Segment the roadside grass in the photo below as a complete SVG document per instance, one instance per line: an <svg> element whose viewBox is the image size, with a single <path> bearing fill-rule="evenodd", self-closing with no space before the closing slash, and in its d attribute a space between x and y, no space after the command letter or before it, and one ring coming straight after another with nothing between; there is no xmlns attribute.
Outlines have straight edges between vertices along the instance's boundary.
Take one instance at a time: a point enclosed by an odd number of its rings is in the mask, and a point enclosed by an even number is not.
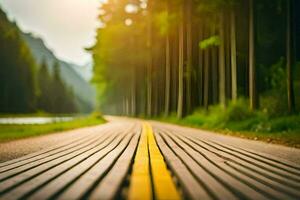
<svg viewBox="0 0 300 200"><path fill-rule="evenodd" d="M270 114L269 110L257 111L252 111L246 106L247 104L246 100L241 99L234 103L230 103L225 110L218 106L212 106L207 110L198 110L192 114L182 119L177 119L175 114L174 114L167 118L159 117L158 120L175 124L208 130L218 133L240 137L255 140L259 140L271 143L280 144L293 147L300 148L300 114L288 115L279 115L281 116Z"/></svg>
<svg viewBox="0 0 300 200"><path fill-rule="evenodd" d="M4 142L31 137L39 136L52 133L70 130L85 127L91 126L98 125L105 123L105 119L99 114L95 113L88 116L86 116L76 117L74 120L66 122L60 122L48 124L36 125L0 125L0 142Z"/></svg>
<svg viewBox="0 0 300 200"><path fill-rule="evenodd" d="M4 113L0 113L0 118L6 118L23 117L70 117L83 116L79 114L54 114L42 112L37 112L35 113L20 114Z"/></svg>

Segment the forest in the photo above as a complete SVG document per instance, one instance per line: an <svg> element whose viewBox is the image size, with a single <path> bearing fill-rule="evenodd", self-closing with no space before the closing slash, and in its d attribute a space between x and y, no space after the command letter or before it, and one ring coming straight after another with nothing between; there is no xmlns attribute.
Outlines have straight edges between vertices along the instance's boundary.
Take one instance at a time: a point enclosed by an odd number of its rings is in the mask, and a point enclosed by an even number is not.
<svg viewBox="0 0 300 200"><path fill-rule="evenodd" d="M20 114L41 112L58 114L67 113L73 113L77 112L77 106L75 103L72 89L66 86L61 77L58 62L54 66L55 70L51 75L45 61L40 67L32 55L31 51L21 36L22 35L20 30L16 24L9 21L5 13L0 8L0 58L1 62L0 67L0 114Z"/></svg>
<svg viewBox="0 0 300 200"><path fill-rule="evenodd" d="M97 43L87 50L92 52L95 64L93 82L97 85L99 106L104 113L138 117L184 119L196 124L241 130L253 130L278 131L300 130L300 64L300 0L194 0L118 0L116 1L107 1L100 7L99 16L101 26L97 31ZM277 122L271 125L272 120Z"/></svg>

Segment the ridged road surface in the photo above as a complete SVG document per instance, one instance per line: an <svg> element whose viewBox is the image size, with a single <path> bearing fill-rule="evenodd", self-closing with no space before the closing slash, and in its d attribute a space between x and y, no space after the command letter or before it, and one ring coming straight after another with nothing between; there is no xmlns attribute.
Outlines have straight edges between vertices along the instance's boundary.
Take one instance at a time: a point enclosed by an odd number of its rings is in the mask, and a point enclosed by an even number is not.
<svg viewBox="0 0 300 200"><path fill-rule="evenodd" d="M227 199L252 199L256 200L263 199L300 199L300 151L296 149L214 134L204 131L161 123L117 118L111 118L112 122L96 127L75 130L60 134L4 144L0 144L0 151L13 155L17 158L0 163L0 199L6 200L15 199L132 199L138 200L157 199L167 200L186 199ZM29 142L35 140L30 149L35 152L19 157L19 149L25 149L21 145Z"/></svg>

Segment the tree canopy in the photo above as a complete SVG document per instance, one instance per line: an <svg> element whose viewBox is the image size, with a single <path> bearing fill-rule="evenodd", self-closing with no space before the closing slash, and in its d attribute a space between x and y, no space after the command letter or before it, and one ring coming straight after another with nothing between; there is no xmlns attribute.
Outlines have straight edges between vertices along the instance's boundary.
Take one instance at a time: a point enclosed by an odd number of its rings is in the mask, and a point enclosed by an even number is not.
<svg viewBox="0 0 300 200"><path fill-rule="evenodd" d="M137 1L119 0L117 1L108 1L101 6L99 19L103 25L98 29L97 43L91 50L95 61L94 80L98 87L100 106L104 112L112 114L121 114L135 116L158 116L163 114L167 116L175 112L179 118L192 113L197 108L207 109L211 105L221 104L225 109L229 101L234 101L238 98L248 98L250 109L264 109L269 106L265 99L273 98L274 104L273 111L280 107L290 113L299 112L299 65L297 65L300 44L298 36L300 23L296 8L297 1L265 0L260 1L252 0L243 1L235 0L165 0L161 1L149 0Z"/></svg>

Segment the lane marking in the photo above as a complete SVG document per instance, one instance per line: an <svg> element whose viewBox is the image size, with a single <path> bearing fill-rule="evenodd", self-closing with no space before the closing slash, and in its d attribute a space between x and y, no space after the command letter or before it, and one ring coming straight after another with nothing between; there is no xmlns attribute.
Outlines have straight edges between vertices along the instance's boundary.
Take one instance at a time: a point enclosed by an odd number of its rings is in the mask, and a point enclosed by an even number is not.
<svg viewBox="0 0 300 200"><path fill-rule="evenodd" d="M152 199L165 200L177 200L181 199L175 185L164 161L164 159L156 143L152 129L151 125L148 123L143 123L143 129L137 152L134 163L132 175L131 182L129 190L129 199L139 200L142 199L148 200ZM154 186L154 190L155 198L153 198L153 191L152 185ZM151 171L153 184L151 182L150 169Z"/></svg>
<svg viewBox="0 0 300 200"><path fill-rule="evenodd" d="M145 125L143 123L143 127L141 137L139 142L137 151L134 162L133 168L130 185L129 192L129 198L127 199L136 200L151 200L152 198L152 190L150 173L149 162L148 144L147 137L147 132L145 128Z"/></svg>

